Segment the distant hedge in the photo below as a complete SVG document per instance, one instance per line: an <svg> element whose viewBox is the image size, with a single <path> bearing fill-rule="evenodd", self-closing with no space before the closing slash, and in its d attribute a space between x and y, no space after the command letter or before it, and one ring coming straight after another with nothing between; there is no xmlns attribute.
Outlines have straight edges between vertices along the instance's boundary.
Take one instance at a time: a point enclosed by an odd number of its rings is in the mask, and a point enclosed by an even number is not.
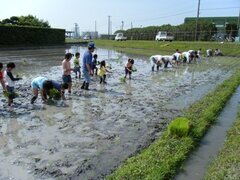
<svg viewBox="0 0 240 180"><path fill-rule="evenodd" d="M42 28L34 27L12 26L0 25L0 45L41 45L60 44L64 44L65 42L65 31L66 30L62 29Z"/></svg>

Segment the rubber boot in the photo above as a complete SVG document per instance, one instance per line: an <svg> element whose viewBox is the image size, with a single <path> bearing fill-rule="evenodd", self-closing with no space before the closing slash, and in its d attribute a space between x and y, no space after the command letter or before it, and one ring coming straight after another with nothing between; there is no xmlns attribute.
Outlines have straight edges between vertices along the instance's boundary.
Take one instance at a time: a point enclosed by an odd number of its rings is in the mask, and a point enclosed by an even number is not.
<svg viewBox="0 0 240 180"><path fill-rule="evenodd" d="M31 104L35 104L34 103L37 98L35 95L33 98L32 96L31 103Z"/></svg>
<svg viewBox="0 0 240 180"><path fill-rule="evenodd" d="M103 78L103 83L105 84L108 83L104 80L106 80L106 75L104 75Z"/></svg>
<svg viewBox="0 0 240 180"><path fill-rule="evenodd" d="M84 89L85 87L85 83L86 85L85 81L84 81L81 87L81 89Z"/></svg>
<svg viewBox="0 0 240 180"><path fill-rule="evenodd" d="M89 83L86 83L85 86L85 90L89 90Z"/></svg>
<svg viewBox="0 0 240 180"><path fill-rule="evenodd" d="M152 71L154 71L154 66L152 66Z"/></svg>

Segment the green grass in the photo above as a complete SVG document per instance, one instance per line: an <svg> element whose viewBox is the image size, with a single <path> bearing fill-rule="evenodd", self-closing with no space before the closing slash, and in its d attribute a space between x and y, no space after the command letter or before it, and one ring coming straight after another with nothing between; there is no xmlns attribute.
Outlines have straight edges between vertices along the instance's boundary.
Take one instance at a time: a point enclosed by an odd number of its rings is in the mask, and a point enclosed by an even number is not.
<svg viewBox="0 0 240 180"><path fill-rule="evenodd" d="M184 137L173 137L168 135L167 130L163 133L163 135L147 148L143 150L139 154L135 156L130 158L123 164L112 174L107 177L107 179L171 179L173 178L183 162L194 147L196 147L199 141L204 135L209 128L214 122L224 106L239 85L240 83L240 70L238 69L230 78L226 80L213 91L187 109L184 114L184 118L185 117L190 120L191 126L190 131L188 136Z"/></svg>
<svg viewBox="0 0 240 180"><path fill-rule="evenodd" d="M204 179L208 180L217 179L215 180L230 179L239 179L240 177L240 126L240 113L239 113L236 121L228 132L226 140L224 146L219 153L217 157L209 167L205 177Z"/></svg>
<svg viewBox="0 0 240 180"><path fill-rule="evenodd" d="M240 44L225 42L222 44L218 42L205 42L199 41L195 42L183 41L163 42L149 41L136 41L138 40L130 41L132 40L127 41L123 41L103 40L94 40L94 43L95 41L97 47L103 47L112 48L112 49L127 53L144 55L148 55L149 56L155 54L173 54L177 48L181 51L184 51L192 49L197 51L200 47L202 50L202 54L206 54L206 50L209 49L213 49L220 48L224 55L231 56L239 56L240 52Z"/></svg>
<svg viewBox="0 0 240 180"><path fill-rule="evenodd" d="M89 42L87 40L79 39L66 38L65 41L65 43L84 43Z"/></svg>
<svg viewBox="0 0 240 180"><path fill-rule="evenodd" d="M188 119L183 117L180 117L175 119L169 124L168 129L168 134L172 136L180 137L184 137L188 135L190 127L190 123Z"/></svg>

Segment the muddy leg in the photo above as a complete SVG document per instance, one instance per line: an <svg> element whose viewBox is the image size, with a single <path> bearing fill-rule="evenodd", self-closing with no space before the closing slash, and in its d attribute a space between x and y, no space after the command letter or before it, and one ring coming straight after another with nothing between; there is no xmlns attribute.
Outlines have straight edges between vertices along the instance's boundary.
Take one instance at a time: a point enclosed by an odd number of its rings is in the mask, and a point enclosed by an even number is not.
<svg viewBox="0 0 240 180"><path fill-rule="evenodd" d="M89 90L89 83L86 83L85 86L85 90Z"/></svg>
<svg viewBox="0 0 240 180"><path fill-rule="evenodd" d="M103 78L103 83L107 84L106 83L105 79L106 81L106 75L104 75Z"/></svg>
<svg viewBox="0 0 240 180"><path fill-rule="evenodd" d="M81 89L84 89L85 87L85 83L86 85L85 81L84 81L81 87Z"/></svg>

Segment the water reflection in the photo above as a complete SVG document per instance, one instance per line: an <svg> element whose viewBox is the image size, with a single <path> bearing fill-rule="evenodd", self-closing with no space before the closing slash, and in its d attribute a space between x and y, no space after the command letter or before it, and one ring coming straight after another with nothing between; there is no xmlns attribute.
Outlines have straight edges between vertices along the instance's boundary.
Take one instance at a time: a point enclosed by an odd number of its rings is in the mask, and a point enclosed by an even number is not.
<svg viewBox="0 0 240 180"><path fill-rule="evenodd" d="M130 79L128 82L128 79L124 85L125 94L128 95L132 95L133 88L132 87L132 82Z"/></svg>

